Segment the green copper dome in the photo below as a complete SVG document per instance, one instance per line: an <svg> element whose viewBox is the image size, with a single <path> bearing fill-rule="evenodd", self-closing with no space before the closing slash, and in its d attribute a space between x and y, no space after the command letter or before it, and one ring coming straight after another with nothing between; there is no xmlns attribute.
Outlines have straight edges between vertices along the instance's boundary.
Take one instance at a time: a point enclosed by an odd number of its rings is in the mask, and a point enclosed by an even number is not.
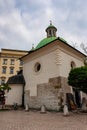
<svg viewBox="0 0 87 130"><path fill-rule="evenodd" d="M38 49L44 46L57 39L57 37L48 37L50 38L45 38L42 40L40 42L36 47L35 49Z"/></svg>

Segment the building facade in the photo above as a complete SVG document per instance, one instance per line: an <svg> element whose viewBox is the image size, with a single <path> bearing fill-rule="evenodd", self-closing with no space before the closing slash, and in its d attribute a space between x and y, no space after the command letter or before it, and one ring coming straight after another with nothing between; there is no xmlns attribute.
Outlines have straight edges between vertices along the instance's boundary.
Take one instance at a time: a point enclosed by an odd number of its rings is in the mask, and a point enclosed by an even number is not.
<svg viewBox="0 0 87 130"><path fill-rule="evenodd" d="M28 53L28 51L17 50L7 49L1 49L0 56L0 77L1 83L5 83L8 79L10 77L16 74L17 74L18 71L23 69L23 62L18 59L20 58Z"/></svg>
<svg viewBox="0 0 87 130"><path fill-rule="evenodd" d="M18 73L18 74L9 78L7 82L9 86L11 89L8 93L6 90L5 94L6 98L5 103L5 105L10 106L14 105L14 103L17 103L17 105L22 106L24 106L24 91L25 81L23 76L22 73Z"/></svg>
<svg viewBox="0 0 87 130"><path fill-rule="evenodd" d="M63 38L57 37L56 36L56 31L57 31L56 27L51 24L53 23L50 23L50 27L49 25L46 30L47 34L47 37L41 41L40 42L33 51L30 51L26 56L22 57L22 59L24 62L23 71L25 79L26 84L25 87L25 104L27 104L32 108L39 108L44 104L48 110L59 110L62 104L66 102L66 94L69 93L74 93L72 89L73 88L69 86L67 82L67 78L69 73L72 68L77 67L84 66L84 61L85 55L80 52L74 48L69 45Z"/></svg>

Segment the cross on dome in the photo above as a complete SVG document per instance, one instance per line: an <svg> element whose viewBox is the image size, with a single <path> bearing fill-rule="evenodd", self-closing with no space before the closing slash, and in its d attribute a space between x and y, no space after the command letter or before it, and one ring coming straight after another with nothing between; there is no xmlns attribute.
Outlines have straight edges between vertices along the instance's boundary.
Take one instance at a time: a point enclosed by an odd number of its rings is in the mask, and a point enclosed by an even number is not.
<svg viewBox="0 0 87 130"><path fill-rule="evenodd" d="M52 21L50 19L50 25L52 25Z"/></svg>

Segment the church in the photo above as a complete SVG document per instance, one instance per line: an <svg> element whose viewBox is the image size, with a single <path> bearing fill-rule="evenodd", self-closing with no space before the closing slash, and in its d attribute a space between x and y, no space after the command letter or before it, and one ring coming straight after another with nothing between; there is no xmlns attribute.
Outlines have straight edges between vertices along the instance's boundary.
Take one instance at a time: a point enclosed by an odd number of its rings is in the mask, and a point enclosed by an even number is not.
<svg viewBox="0 0 87 130"><path fill-rule="evenodd" d="M47 27L45 31L46 31L47 37L41 40L37 46L33 49L26 55L22 57L22 59L24 63L23 69L23 73L25 80L26 84L25 85L25 100L25 104L28 104L30 108L33 108L38 109L43 105L45 105L48 110L59 110L61 107L66 101L66 94L68 93L72 93L77 101L78 102L79 102L78 96L83 97L82 96L82 92L79 93L75 93L72 89L72 87L68 85L67 80L69 73L72 68L84 66L84 59L86 56L82 53L71 46L62 38L58 36L58 38L56 35L57 29L50 21L50 25Z"/></svg>

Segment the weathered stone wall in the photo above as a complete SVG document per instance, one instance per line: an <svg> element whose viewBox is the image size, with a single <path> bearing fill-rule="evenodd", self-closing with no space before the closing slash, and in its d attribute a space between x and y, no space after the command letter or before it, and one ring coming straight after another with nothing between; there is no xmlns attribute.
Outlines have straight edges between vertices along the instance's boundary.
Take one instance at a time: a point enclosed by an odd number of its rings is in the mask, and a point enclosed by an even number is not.
<svg viewBox="0 0 87 130"><path fill-rule="evenodd" d="M48 83L40 84L37 85L37 96L29 96L29 93L27 92L25 92L25 98L26 96L25 101L28 105L29 103L29 107L32 108L40 109L38 108L42 107L40 106L44 104L48 110L59 110L64 103L65 99L63 98L66 98L64 94L69 91L70 93L69 86L67 84L67 79L62 77L56 77L54 78L50 78Z"/></svg>

